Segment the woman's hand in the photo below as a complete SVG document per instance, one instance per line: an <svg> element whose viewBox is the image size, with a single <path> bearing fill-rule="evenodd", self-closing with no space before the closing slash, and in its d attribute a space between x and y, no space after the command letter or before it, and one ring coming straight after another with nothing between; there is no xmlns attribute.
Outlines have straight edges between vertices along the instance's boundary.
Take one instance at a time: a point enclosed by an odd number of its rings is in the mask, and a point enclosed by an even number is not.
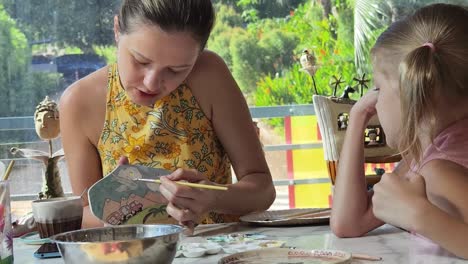
<svg viewBox="0 0 468 264"><path fill-rule="evenodd" d="M128 165L129 163L129 161L127 157L125 156L121 156L119 159L118 164L121 165Z"/></svg>
<svg viewBox="0 0 468 264"><path fill-rule="evenodd" d="M177 184L173 181L184 181L215 185L206 179L202 174L195 170L182 169L178 169L169 175L161 177L160 193L169 201L167 208L167 213L177 220L183 225L188 226L189 228L199 223L200 219L207 213L213 209L216 202L218 191L194 188Z"/></svg>
<svg viewBox="0 0 468 264"><path fill-rule="evenodd" d="M421 215L419 210L424 205L429 202L426 195L426 191L424 179L420 174L412 174L409 178L401 177L393 173L387 173L382 176L381 181L374 186L374 194L372 199L373 205L373 212L376 217L385 222L408 230L414 230L413 226L415 222L420 220Z"/></svg>
<svg viewBox="0 0 468 264"><path fill-rule="evenodd" d="M366 123L376 114L376 110L375 106L377 102L378 94L378 89L374 88L366 93L356 104L352 107L350 115L351 118L362 117L364 118Z"/></svg>

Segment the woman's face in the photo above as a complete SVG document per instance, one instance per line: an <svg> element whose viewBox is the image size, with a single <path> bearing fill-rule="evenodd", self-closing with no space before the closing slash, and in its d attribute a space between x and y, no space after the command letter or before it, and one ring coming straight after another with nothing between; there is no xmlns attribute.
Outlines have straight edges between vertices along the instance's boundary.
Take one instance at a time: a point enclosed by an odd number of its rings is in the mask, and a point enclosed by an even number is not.
<svg viewBox="0 0 468 264"><path fill-rule="evenodd" d="M374 63L374 82L375 86L378 91L378 97L376 107L377 114L381 125L386 135L387 145L393 148L398 148L398 140L400 136L401 124L401 111L400 106L399 83L399 76L398 67L387 61L385 61L384 56L376 56Z"/></svg>
<svg viewBox="0 0 468 264"><path fill-rule="evenodd" d="M130 98L135 103L147 106L152 106L158 100L164 97L173 91L186 79L193 67L200 53L200 45L188 32L165 32L156 26L140 25L142 26L135 26L135 30L127 34L122 34L116 33L116 37L118 44L118 54L117 59L120 78L122 84Z"/></svg>

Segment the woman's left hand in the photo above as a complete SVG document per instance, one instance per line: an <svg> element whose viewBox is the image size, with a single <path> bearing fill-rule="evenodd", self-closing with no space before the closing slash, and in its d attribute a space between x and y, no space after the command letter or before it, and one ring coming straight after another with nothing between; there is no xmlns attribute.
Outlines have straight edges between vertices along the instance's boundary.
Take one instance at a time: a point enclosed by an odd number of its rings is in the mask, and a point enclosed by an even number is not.
<svg viewBox="0 0 468 264"><path fill-rule="evenodd" d="M205 179L207 178L196 170L180 169L180 168L167 176L160 177L161 182L160 191L163 196L169 201L166 211L181 224L191 228L198 223L205 214L213 209L215 203L217 198L217 191L194 188L177 184L173 181L185 181L206 184L215 184Z"/></svg>
<svg viewBox="0 0 468 264"><path fill-rule="evenodd" d="M409 179L393 173L385 173L377 184L373 187L374 192L372 200L373 204L373 212L376 217L385 222L412 231L415 221L419 221L420 214L419 214L421 206L428 202L424 179L421 175L417 174L410 175Z"/></svg>

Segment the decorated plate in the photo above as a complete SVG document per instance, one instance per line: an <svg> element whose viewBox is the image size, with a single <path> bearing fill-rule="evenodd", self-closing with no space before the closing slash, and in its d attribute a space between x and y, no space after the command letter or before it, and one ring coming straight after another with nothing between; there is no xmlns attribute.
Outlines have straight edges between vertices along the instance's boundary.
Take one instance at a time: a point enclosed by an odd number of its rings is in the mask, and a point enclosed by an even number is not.
<svg viewBox="0 0 468 264"><path fill-rule="evenodd" d="M303 264L338 264L351 263L352 257L350 253L342 251L328 250L308 250L280 248L273 248L269 249L264 249L241 252L224 257L219 260L218 264L262 264L266 263L271 264L283 264L287 263L292 264L298 263Z"/></svg>
<svg viewBox="0 0 468 264"><path fill-rule="evenodd" d="M91 210L93 214L104 222L111 225L132 224L172 223L176 222L166 214L166 207L165 200L159 190L159 184L136 181L134 180L138 178L157 179L161 176L170 174L172 172L162 169L152 168L136 165L120 165L108 175L91 186L88 192L88 197Z"/></svg>
<svg viewBox="0 0 468 264"><path fill-rule="evenodd" d="M311 217L306 215L309 213L322 212L329 211L329 208L304 208L300 209L275 210L256 213L250 214L240 217L241 221L258 225L273 226L303 225L310 224L328 224L330 216L329 215L315 216Z"/></svg>

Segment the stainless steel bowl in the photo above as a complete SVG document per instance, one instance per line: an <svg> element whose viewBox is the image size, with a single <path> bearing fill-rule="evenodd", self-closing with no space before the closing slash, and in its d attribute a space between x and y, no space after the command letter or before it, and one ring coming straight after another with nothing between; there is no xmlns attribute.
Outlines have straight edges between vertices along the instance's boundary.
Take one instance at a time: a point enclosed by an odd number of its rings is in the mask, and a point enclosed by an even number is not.
<svg viewBox="0 0 468 264"><path fill-rule="evenodd" d="M176 253L179 236L183 229L181 226L173 225L125 225L119 226L85 229L63 233L51 237L52 242L57 243L65 264L110 263L149 263L153 264L158 263L164 264L172 262Z"/></svg>

